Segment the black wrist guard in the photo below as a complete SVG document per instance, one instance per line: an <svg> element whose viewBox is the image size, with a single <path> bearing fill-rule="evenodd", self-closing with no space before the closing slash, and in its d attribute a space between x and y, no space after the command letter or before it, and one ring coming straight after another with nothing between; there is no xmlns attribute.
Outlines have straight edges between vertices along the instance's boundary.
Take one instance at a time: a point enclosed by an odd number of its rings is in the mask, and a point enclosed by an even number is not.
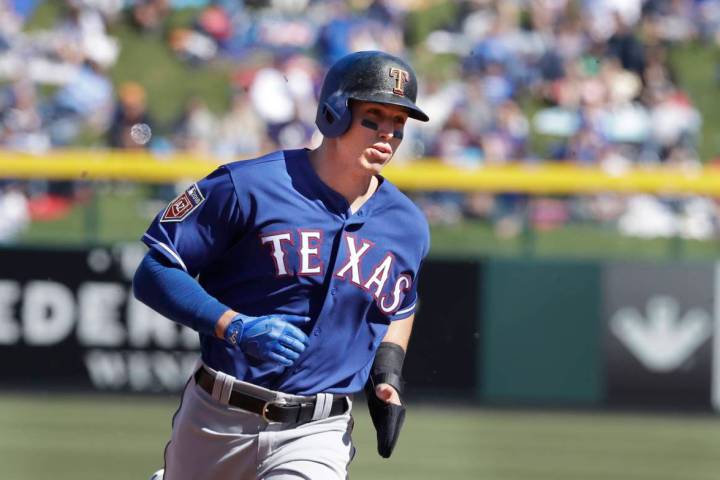
<svg viewBox="0 0 720 480"><path fill-rule="evenodd" d="M383 383L387 383L395 388L400 395L403 391L404 383L402 376L402 369L406 352L399 345L389 342L382 342L376 352L375 359L370 374L369 379L373 386Z"/></svg>

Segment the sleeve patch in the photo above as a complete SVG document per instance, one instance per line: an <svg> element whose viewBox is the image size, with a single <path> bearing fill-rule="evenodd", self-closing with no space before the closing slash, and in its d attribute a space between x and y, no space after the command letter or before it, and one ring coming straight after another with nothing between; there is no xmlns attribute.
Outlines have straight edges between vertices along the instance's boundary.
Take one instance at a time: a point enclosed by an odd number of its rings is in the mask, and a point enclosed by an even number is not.
<svg viewBox="0 0 720 480"><path fill-rule="evenodd" d="M201 204L206 199L196 184L194 184L169 204L162 216L160 220L162 222L179 222L183 220Z"/></svg>

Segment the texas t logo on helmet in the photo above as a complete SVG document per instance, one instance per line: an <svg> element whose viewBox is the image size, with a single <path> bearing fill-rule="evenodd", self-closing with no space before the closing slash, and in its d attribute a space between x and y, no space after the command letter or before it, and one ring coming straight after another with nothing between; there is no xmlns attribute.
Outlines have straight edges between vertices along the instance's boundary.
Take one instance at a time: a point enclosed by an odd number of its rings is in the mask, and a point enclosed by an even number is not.
<svg viewBox="0 0 720 480"><path fill-rule="evenodd" d="M397 68L390 68L390 76L395 78L395 86L392 92L398 95L404 96L404 85L409 81L410 77L408 72Z"/></svg>

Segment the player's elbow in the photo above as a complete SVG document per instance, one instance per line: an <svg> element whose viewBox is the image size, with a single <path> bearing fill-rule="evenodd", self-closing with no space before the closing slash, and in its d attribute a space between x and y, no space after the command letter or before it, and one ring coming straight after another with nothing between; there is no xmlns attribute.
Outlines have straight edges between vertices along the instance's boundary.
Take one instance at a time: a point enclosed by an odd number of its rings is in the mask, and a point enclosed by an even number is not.
<svg viewBox="0 0 720 480"><path fill-rule="evenodd" d="M136 270L132 282L133 294L135 298L143 303L147 304L147 297L148 293L151 289L151 282L150 280L152 275L150 266L151 258L148 253L143 259Z"/></svg>
<svg viewBox="0 0 720 480"><path fill-rule="evenodd" d="M150 250L143 258L135 272L132 283L133 293L136 299L154 309L158 311L171 307L173 302L182 302L188 291L188 283L191 283L190 287L195 286L195 281L182 270L171 265L160 253Z"/></svg>
<svg viewBox="0 0 720 480"><path fill-rule="evenodd" d="M149 306L153 306L153 299L157 298L162 288L161 281L163 277L163 273L167 268L151 249L143 258L135 272L133 279L133 293L136 299Z"/></svg>

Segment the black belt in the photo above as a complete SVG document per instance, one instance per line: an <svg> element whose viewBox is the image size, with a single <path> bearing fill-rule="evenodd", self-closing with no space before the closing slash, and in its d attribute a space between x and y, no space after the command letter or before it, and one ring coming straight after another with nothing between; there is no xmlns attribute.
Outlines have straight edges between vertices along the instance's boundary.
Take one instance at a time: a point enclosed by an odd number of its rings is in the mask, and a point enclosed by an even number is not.
<svg viewBox="0 0 720 480"><path fill-rule="evenodd" d="M257 414L269 421L275 422L300 424L311 421L315 410L315 400L306 403L286 404L274 403L233 389L230 394L228 405ZM201 366L194 375L197 384L211 396L215 379L213 375ZM330 411L329 416L335 416L345 413L349 408L347 397L334 397Z"/></svg>

